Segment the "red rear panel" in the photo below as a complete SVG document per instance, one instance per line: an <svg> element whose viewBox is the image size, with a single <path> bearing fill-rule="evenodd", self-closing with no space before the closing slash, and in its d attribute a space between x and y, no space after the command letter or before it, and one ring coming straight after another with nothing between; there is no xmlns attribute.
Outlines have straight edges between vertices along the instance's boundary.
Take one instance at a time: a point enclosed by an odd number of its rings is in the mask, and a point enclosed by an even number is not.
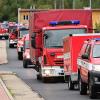
<svg viewBox="0 0 100 100"><path fill-rule="evenodd" d="M87 40L93 38L100 38L100 35L98 34L99 35L95 34L89 34L85 35L85 34L82 36L70 36L65 38L64 41L64 56L65 54L64 59L64 70L69 72L71 71L72 72L77 72L77 59L80 51L85 40ZM67 69L70 69L68 70L66 70L66 65L67 67ZM66 55L67 53L67 57ZM70 60L70 64L69 62Z"/></svg>
<svg viewBox="0 0 100 100"><path fill-rule="evenodd" d="M86 25L89 27L87 28L92 28L92 12L89 10L53 10L49 11L41 12L36 12L34 15L34 27L32 28L37 29L42 29L42 27L48 26L50 21L54 21L69 20L80 20L80 24L82 25ZM90 30L87 31L90 32Z"/></svg>

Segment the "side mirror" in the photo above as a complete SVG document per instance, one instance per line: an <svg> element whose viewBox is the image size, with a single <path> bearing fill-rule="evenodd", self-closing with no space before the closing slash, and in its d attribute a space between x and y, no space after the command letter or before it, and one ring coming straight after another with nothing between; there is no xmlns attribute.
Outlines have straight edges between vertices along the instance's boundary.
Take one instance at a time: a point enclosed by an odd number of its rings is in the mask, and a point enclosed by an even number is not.
<svg viewBox="0 0 100 100"><path fill-rule="evenodd" d="M44 34L44 38L47 39L48 39L48 35L46 34Z"/></svg>
<svg viewBox="0 0 100 100"><path fill-rule="evenodd" d="M82 59L89 59L88 53L87 55L86 53L82 55Z"/></svg>
<svg viewBox="0 0 100 100"><path fill-rule="evenodd" d="M37 36L33 35L35 36L31 36L31 46L34 48L36 48L36 44L35 37Z"/></svg>

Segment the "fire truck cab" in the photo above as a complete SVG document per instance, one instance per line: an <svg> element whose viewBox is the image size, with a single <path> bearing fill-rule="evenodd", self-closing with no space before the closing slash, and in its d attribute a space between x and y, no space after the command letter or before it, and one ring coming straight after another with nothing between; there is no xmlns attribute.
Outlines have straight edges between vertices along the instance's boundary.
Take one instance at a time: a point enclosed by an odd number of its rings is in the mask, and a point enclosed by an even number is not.
<svg viewBox="0 0 100 100"><path fill-rule="evenodd" d="M9 24L9 46L10 48L15 47L17 46L18 34L18 32L17 27L18 29L17 25L16 25L12 23L13 24Z"/></svg>
<svg viewBox="0 0 100 100"><path fill-rule="evenodd" d="M98 92L100 92L100 38L96 38L89 40L85 41L79 54L77 62L78 66L78 72L79 82L80 94L82 95L87 94L87 90L89 89L89 97L92 98L96 98L97 91Z"/></svg>
<svg viewBox="0 0 100 100"><path fill-rule="evenodd" d="M23 49L24 39L24 35L28 34L29 33L29 29L23 27L19 29L18 32L18 38L17 47L18 59L21 60L23 59Z"/></svg>
<svg viewBox="0 0 100 100"><path fill-rule="evenodd" d="M23 67L26 68L30 67L30 65L32 65L30 57L30 52L29 39L29 34L28 34L24 36L24 40L23 51Z"/></svg>

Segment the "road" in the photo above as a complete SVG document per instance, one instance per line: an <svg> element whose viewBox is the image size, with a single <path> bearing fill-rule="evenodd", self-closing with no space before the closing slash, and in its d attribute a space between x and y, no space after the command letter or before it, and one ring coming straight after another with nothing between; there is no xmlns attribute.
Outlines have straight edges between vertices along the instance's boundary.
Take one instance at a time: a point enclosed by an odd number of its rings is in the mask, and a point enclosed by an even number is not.
<svg viewBox="0 0 100 100"><path fill-rule="evenodd" d="M46 99L44 100L90 100L88 96L89 95L79 95L79 91L78 90L70 91L68 89L66 83L59 82L53 83L42 83L42 82L37 80L36 77L36 71L30 68L28 69L24 69L23 66L22 61L20 61L17 59L17 55L16 48L12 49L8 48L8 46L7 47L8 63L9 64L0 65L0 70L7 71L12 71L16 73L17 73L18 76L28 84L31 88L37 92L43 97ZM8 44L8 42L6 43Z"/></svg>

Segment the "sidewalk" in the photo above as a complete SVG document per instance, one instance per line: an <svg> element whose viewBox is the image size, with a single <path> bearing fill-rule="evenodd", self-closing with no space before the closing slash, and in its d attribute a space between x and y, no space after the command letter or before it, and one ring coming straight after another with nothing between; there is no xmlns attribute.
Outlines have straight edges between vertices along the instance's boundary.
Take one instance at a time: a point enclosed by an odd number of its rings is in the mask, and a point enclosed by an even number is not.
<svg viewBox="0 0 100 100"><path fill-rule="evenodd" d="M34 91L32 91L32 89L23 81L18 77L15 73L6 71L0 71L0 100L44 100L39 94ZM0 64L3 64L8 63L7 56L6 43L7 42L3 40L1 41L0 42Z"/></svg>
<svg viewBox="0 0 100 100"><path fill-rule="evenodd" d="M11 98L9 99L10 98L6 99L1 99L4 100L44 100L39 94L34 91L32 91L32 89L25 83L15 74L11 72L0 72L0 78L2 79L3 83L7 90L5 95L4 93L5 98L6 96L7 98L7 95ZM2 90L3 88L2 92L5 88L3 87ZM8 90L8 94L7 92Z"/></svg>
<svg viewBox="0 0 100 100"><path fill-rule="evenodd" d="M0 80L0 100L10 100L9 96L7 94ZM0 79L1 80L1 79Z"/></svg>

